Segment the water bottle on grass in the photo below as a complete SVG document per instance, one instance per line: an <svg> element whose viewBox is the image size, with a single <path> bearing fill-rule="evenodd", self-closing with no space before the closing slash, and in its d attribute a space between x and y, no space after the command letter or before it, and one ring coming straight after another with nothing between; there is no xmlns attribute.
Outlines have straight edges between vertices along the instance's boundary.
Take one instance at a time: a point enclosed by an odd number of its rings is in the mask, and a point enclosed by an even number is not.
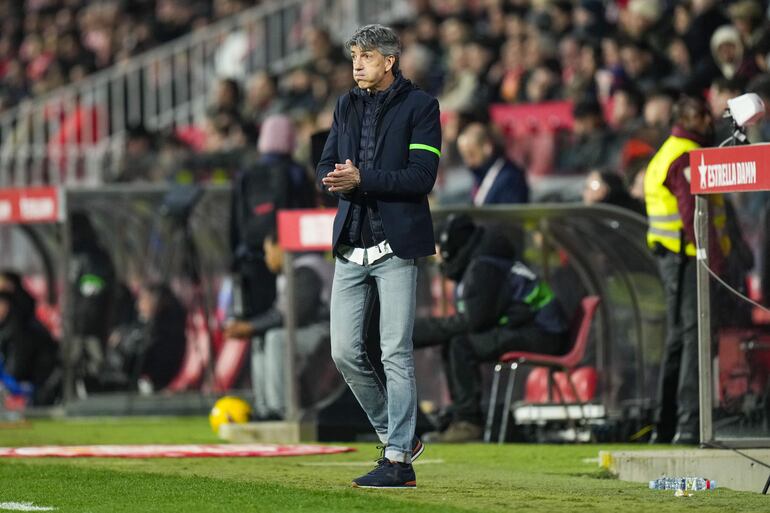
<svg viewBox="0 0 770 513"><path fill-rule="evenodd" d="M656 490L670 490L693 491L711 490L717 487L716 481L711 480L701 477L662 477L657 479L649 481L649 488Z"/></svg>

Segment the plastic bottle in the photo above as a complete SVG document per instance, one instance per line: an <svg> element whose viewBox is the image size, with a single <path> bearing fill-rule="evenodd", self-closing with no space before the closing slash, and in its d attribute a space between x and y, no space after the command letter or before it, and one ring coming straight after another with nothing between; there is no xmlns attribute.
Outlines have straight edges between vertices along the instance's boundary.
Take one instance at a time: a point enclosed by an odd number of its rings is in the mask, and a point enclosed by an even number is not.
<svg viewBox="0 0 770 513"><path fill-rule="evenodd" d="M700 477L663 477L649 481L649 488L657 490L673 490L694 491L709 490L717 487L716 481Z"/></svg>

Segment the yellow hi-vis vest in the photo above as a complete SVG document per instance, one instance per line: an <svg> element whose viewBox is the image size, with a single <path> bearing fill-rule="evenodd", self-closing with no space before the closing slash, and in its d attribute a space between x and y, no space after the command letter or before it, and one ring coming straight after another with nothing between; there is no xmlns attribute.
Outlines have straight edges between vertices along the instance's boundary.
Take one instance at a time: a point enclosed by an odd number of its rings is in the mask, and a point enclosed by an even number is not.
<svg viewBox="0 0 770 513"><path fill-rule="evenodd" d="M681 233L684 226L678 209L676 196L663 184L672 163L683 154L700 147L695 141L671 135L663 144L648 165L644 181L646 210L648 215L649 226L647 234L648 246L653 248L657 242L670 251L676 253L681 253ZM722 194L709 195L710 218L711 224L715 227L723 254L727 255L730 251L730 241L726 233L726 214ZM695 257L696 249L692 242L685 242L685 254Z"/></svg>
<svg viewBox="0 0 770 513"><path fill-rule="evenodd" d="M649 224L647 239L648 244L652 249L657 242L667 249L675 253L681 253L681 233L683 225L678 209L676 197L664 184L667 174L672 163L683 154L699 147L697 143L691 140L674 136L670 136L663 144L648 165L644 180L645 200ZM693 257L696 253L694 245L688 242L685 247L686 254Z"/></svg>

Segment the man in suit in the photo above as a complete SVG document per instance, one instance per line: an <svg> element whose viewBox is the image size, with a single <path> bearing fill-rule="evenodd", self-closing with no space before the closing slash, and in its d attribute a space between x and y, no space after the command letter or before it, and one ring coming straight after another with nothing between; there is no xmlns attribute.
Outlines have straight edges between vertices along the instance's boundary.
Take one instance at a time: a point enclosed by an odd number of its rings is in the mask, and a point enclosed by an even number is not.
<svg viewBox="0 0 770 513"><path fill-rule="evenodd" d="M331 301L331 356L366 413L385 449L375 470L352 481L355 487L408 488L417 485L411 462L422 452L422 443L415 437L416 399L412 337L416 302L417 258L433 255L435 244L427 196L433 188L437 175L441 138L438 101L416 87L397 70L401 44L392 29L379 25L368 25L358 29L345 45L351 56L356 87L340 97L336 105L332 127L316 172L319 186L339 198L339 208L334 222L333 246L336 262ZM367 356L363 342L367 313L375 287L380 299L380 340L387 385L379 380Z"/></svg>
<svg viewBox="0 0 770 513"><path fill-rule="evenodd" d="M480 206L494 204L506 204L527 203L529 199L529 189L524 171L504 155L496 145L492 135L486 127L480 123L471 123L461 133L457 141L458 149L463 160L473 174L474 180L473 205Z"/></svg>

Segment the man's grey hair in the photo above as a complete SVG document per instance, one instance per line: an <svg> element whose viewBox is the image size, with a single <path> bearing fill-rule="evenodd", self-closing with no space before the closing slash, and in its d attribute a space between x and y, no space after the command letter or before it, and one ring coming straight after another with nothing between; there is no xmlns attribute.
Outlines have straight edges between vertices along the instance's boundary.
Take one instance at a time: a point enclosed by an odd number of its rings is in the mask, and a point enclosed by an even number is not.
<svg viewBox="0 0 770 513"><path fill-rule="evenodd" d="M379 24L370 24L357 29L351 37L345 43L345 50L349 53L352 46L356 46L363 51L376 50L385 56L395 56L398 61L401 51L400 42L398 36L393 29Z"/></svg>

